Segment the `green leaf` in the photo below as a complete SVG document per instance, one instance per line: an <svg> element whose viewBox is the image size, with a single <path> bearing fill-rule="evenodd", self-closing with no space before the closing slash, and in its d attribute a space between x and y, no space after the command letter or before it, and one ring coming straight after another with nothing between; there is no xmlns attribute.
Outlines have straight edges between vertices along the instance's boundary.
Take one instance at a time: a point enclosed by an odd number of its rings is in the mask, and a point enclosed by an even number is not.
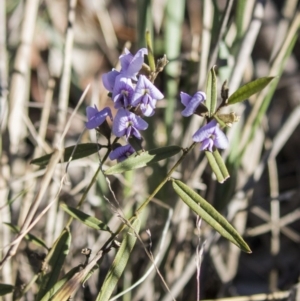
<svg viewBox="0 0 300 301"><path fill-rule="evenodd" d="M229 173L225 164L222 157L221 156L218 150L217 149L213 151L213 155L218 166L221 172L224 179L225 180L230 177Z"/></svg>
<svg viewBox="0 0 300 301"><path fill-rule="evenodd" d="M94 143L83 143L85 144L80 144L72 146L65 148L63 162L68 162L71 156L74 149L75 146L77 148L73 154L72 160L74 160L86 157L98 152L101 147L101 145ZM53 153L52 153L33 160L29 163L34 164L40 166L44 166L48 164Z"/></svg>
<svg viewBox="0 0 300 301"><path fill-rule="evenodd" d="M193 191L190 187L178 180L173 180L172 184L175 191L186 204L207 223L224 237L239 247L243 252L252 253L249 247L247 244L232 225L211 205L204 199L199 195Z"/></svg>
<svg viewBox="0 0 300 301"><path fill-rule="evenodd" d="M127 264L131 252L135 244L136 240L136 236L134 232L139 233L140 223L139 219L137 219L133 222L132 227L134 229L129 229L123 240L114 260L107 274L103 284L100 292L97 297L96 301L105 301L109 300L112 293Z"/></svg>
<svg viewBox="0 0 300 301"><path fill-rule="evenodd" d="M15 287L11 285L2 283L0 283L0 296L4 296L5 295L13 292Z"/></svg>
<svg viewBox="0 0 300 301"><path fill-rule="evenodd" d="M228 172L225 164L217 149L213 151L213 153L209 151L205 151L205 154L211 167L213 171L216 176L219 183L223 183L228 177L229 179L229 174Z"/></svg>
<svg viewBox="0 0 300 301"><path fill-rule="evenodd" d="M211 68L209 72L206 87L206 98L205 105L207 106L209 114L209 118L210 117L215 113L217 101L217 79L214 68L215 68L215 66Z"/></svg>
<svg viewBox="0 0 300 301"><path fill-rule="evenodd" d="M105 172L106 175L109 175L121 173L126 171L143 167L155 163L159 161L173 156L181 151L181 147L177 146L166 146L168 147L164 147L144 152L142 154L138 155L134 155L124 161L117 164L113 166L107 170Z"/></svg>
<svg viewBox="0 0 300 301"><path fill-rule="evenodd" d="M85 284L88 280L94 273L96 271L100 268L100 264L96 263L98 264L95 264L91 270L85 275L81 281L83 287L85 287ZM101 261L102 263L102 260Z"/></svg>
<svg viewBox="0 0 300 301"><path fill-rule="evenodd" d="M95 217L88 215L85 213L73 207L69 206L65 204L61 204L60 207L67 213L74 218L80 221L87 226L94 229L98 230L107 231L111 232L111 231L107 225L100 220Z"/></svg>
<svg viewBox="0 0 300 301"><path fill-rule="evenodd" d="M240 102L247 99L251 96L259 92L265 88L274 78L275 77L263 77L246 84L234 92L228 99L227 104L230 105Z"/></svg>
<svg viewBox="0 0 300 301"><path fill-rule="evenodd" d="M46 244L43 240L33 235L28 233L25 237L26 240L31 242L40 247L45 247L48 251L49 249ZM20 231L20 227L17 226L10 223L8 223L4 222L4 224L8 226L13 232L18 234Z"/></svg>
<svg viewBox="0 0 300 301"><path fill-rule="evenodd" d="M79 272L82 268L81 266L78 266L72 269L61 279L45 294L41 300L42 301L46 301L51 300L52 297L62 288L64 284L70 280L75 274Z"/></svg>
<svg viewBox="0 0 300 301"><path fill-rule="evenodd" d="M42 275L40 280L41 286L35 301L40 301L48 291L52 289L52 287L56 284L66 257L69 251L71 242L71 234L69 230L64 230L58 239L57 239L46 258L49 266L50 267L46 272L46 273Z"/></svg>

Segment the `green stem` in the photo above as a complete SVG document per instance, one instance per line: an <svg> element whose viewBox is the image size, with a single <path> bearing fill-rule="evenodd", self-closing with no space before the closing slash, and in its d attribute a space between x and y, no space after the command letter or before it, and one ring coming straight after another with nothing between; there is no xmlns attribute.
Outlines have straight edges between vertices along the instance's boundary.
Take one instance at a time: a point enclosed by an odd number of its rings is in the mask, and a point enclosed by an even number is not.
<svg viewBox="0 0 300 301"><path fill-rule="evenodd" d="M111 147L108 147L106 153L100 163L89 185L84 192L76 208L79 209L85 200L88 193L92 186L95 182L99 173L102 169L102 167L104 163L107 159L111 150ZM66 225L68 228L73 220L73 217L70 217ZM111 145L111 146L115 144L118 140L120 138L116 137Z"/></svg>
<svg viewBox="0 0 300 301"><path fill-rule="evenodd" d="M194 147L196 143L197 142L193 142L188 148L183 150L183 154L181 156L168 173L162 181L154 190L129 219L129 223L132 223L134 220L148 204L164 185L170 178L172 174L183 160L186 156ZM112 235L103 246L101 250L105 250L109 245L117 236L127 225L128 224L122 224L117 230L116 232L112 234Z"/></svg>

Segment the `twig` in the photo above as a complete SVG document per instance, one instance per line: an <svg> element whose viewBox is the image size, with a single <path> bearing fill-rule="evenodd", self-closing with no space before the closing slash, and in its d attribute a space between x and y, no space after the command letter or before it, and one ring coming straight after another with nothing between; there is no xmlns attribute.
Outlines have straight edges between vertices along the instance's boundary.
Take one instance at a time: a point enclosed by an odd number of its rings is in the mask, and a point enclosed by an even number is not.
<svg viewBox="0 0 300 301"><path fill-rule="evenodd" d="M235 63L235 67L231 76L229 86L232 91L235 91L239 86L241 81L248 62L248 58L250 58L257 37L261 27L262 21L264 14L264 6L261 1L257 1L254 10L253 17L248 30L245 35L243 40Z"/></svg>
<svg viewBox="0 0 300 301"><path fill-rule="evenodd" d="M4 263L10 258L15 255L22 238L28 233L28 228L38 208L40 203L48 188L57 164L61 156L62 151L60 150L56 150L58 151L55 151L50 161L44 176L42 180L41 186L39 191L34 202L33 203L27 215L19 233L16 240L12 243L12 245L0 263L0 269L2 268Z"/></svg>
<svg viewBox="0 0 300 301"><path fill-rule="evenodd" d="M272 256L277 256L280 250L280 228L279 224L280 218L280 204L278 199L274 199L279 195L279 183L276 159L273 159L268 162L269 179L270 191L270 195L273 199L270 204L271 224L272 228L271 229L271 247L270 251ZM269 288L271 292L277 291L278 275L278 271L276 268L272 268L269 275Z"/></svg>
<svg viewBox="0 0 300 301"><path fill-rule="evenodd" d="M131 286L122 292L110 299L110 301L116 300L139 285L145 281L150 274L154 269L155 267L156 269L159 261L160 261L161 257L161 252L165 243L165 239L168 232L171 220L173 213L173 209L169 208L168 218L163 229L162 234L161 240L159 245L157 254L151 266L141 278Z"/></svg>
<svg viewBox="0 0 300 301"><path fill-rule="evenodd" d="M8 108L7 95L8 97L8 79L7 60L6 37L6 1L4 0L0 2L0 57L0 131L2 132L6 127Z"/></svg>
<svg viewBox="0 0 300 301"><path fill-rule="evenodd" d="M202 5L203 23L202 27L203 29L202 33L201 46L201 52L199 70L198 89L199 89L203 88L205 81L207 72L208 60L209 53L211 41L211 33L213 21L214 17L213 18L214 10L212 0L204 0Z"/></svg>
<svg viewBox="0 0 300 301"><path fill-rule="evenodd" d="M73 28L75 20L75 11L77 0L69 0L68 25L66 33L66 42L64 52L64 60L63 69L59 93L58 115L57 120L57 130L54 141L54 145L59 142L61 142L62 134L65 128L66 120L66 116L68 105L69 97L69 93L71 78L71 72L72 52L74 37L74 30Z"/></svg>
<svg viewBox="0 0 300 301"><path fill-rule="evenodd" d="M53 96L53 92L55 87L55 82L54 78L50 78L48 81L48 86L46 91L45 98L42 111L40 126L39 127L38 138L44 141L46 134L48 123ZM35 150L33 158L38 157L41 155L41 148L39 145Z"/></svg>
<svg viewBox="0 0 300 301"><path fill-rule="evenodd" d="M223 37L227 27L227 25L231 11L234 0L228 0L226 4L225 13L223 13L223 18L219 33L217 41L215 46L212 52L208 66L207 65L208 69L207 72L210 71L208 70L216 64L219 47L220 42Z"/></svg>
<svg viewBox="0 0 300 301"><path fill-rule="evenodd" d="M30 77L29 70L30 66L31 48L34 33L39 1L40 0L29 0L25 2L24 17L22 27L21 40L17 52L14 67L15 72L13 73L11 81L9 100L10 106L10 117L8 123L10 138L10 149L13 154L17 153L20 145L20 142L25 135L25 131L26 127L23 125L22 116L27 99L29 90L29 83Z"/></svg>

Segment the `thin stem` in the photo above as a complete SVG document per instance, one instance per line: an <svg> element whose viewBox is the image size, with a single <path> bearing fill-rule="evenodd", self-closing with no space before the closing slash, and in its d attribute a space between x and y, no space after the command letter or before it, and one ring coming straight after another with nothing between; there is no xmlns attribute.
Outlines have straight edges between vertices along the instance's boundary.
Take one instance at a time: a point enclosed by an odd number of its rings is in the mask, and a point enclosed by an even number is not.
<svg viewBox="0 0 300 301"><path fill-rule="evenodd" d="M223 18L219 33L218 38L218 39L214 48L209 62L208 69L210 69L215 63L217 59L218 51L220 46L220 42L227 28L227 25L232 7L234 1L232 0L228 0L226 4L225 13L223 14Z"/></svg>
<svg viewBox="0 0 300 301"><path fill-rule="evenodd" d="M141 212L148 204L154 197L169 179L172 174L183 160L186 156L194 147L196 143L197 142L193 142L188 148L183 150L183 154L181 156L171 169L162 181L154 190L148 197L135 212L129 219L129 223L133 222L133 221ZM105 250L114 239L127 225L128 224L122 224L117 230L116 232L112 234L112 235L103 246L101 250Z"/></svg>
<svg viewBox="0 0 300 301"><path fill-rule="evenodd" d="M102 169L102 167L104 163L107 159L111 150L111 147L108 147L108 148L105 155L104 155L103 159L100 163L89 185L84 192L76 208L79 209L85 200L88 193L92 186L95 182L99 173ZM70 217L65 227L69 227L72 221L73 221L73 217ZM111 145L111 146L115 144L118 141L119 137L116 137ZM110 146L110 142L109 140L109 144Z"/></svg>
<svg viewBox="0 0 300 301"><path fill-rule="evenodd" d="M142 204L136 211L135 214L136 217L148 204L159 191L169 179L172 174L190 151L192 150L196 143L194 141L189 148L184 150L182 155L170 170L163 180L152 193Z"/></svg>

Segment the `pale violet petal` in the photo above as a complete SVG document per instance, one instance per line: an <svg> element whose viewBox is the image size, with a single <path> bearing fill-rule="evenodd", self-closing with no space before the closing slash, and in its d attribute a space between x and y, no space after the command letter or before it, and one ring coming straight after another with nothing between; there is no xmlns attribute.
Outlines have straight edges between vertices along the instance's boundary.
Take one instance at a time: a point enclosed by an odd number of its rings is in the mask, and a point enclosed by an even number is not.
<svg viewBox="0 0 300 301"><path fill-rule="evenodd" d="M116 78L116 77L121 73L116 70L113 69L113 70L109 72L102 75L102 81L104 86L108 91L112 92L113 90Z"/></svg>
<svg viewBox="0 0 300 301"><path fill-rule="evenodd" d="M201 145L200 150L209 150L211 153L213 150L213 148L214 144L212 139L208 138L204 140Z"/></svg>
<svg viewBox="0 0 300 301"><path fill-rule="evenodd" d="M229 146L229 142L228 139L225 134L220 128L216 128L214 142L215 147L221 149L225 149Z"/></svg>
<svg viewBox="0 0 300 301"><path fill-rule="evenodd" d="M86 109L86 113L88 120L95 116L98 112L98 110L95 104L95 107L88 106Z"/></svg>
<svg viewBox="0 0 300 301"><path fill-rule="evenodd" d="M180 92L181 103L185 106L187 106L190 101L192 98L193 97L188 94L184 92Z"/></svg>
<svg viewBox="0 0 300 301"><path fill-rule="evenodd" d="M217 125L217 122L214 120L213 120L207 124L199 129L192 137L193 141L197 142L201 142L205 139L210 137L214 132Z"/></svg>

